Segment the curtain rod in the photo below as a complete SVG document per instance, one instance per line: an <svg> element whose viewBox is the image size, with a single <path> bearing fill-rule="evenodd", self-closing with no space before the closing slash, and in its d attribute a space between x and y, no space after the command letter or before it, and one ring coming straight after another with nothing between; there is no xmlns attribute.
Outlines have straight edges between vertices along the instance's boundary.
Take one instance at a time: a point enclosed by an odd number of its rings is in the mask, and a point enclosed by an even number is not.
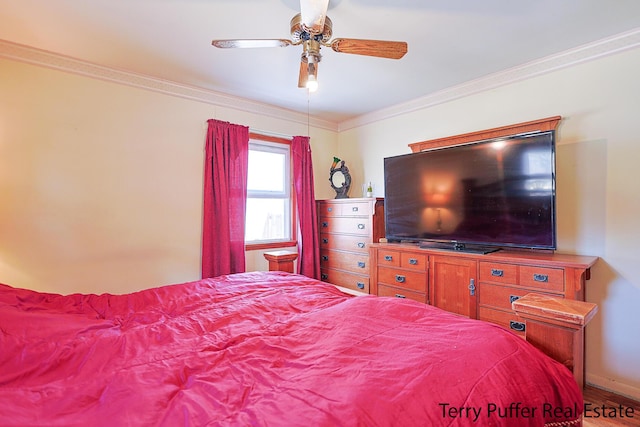
<svg viewBox="0 0 640 427"><path fill-rule="evenodd" d="M294 137L293 135L289 135L275 132L266 131L249 127L249 131L253 133L259 134L264 136L271 137L280 138L290 140ZM209 120L205 121L205 125L207 125L208 121Z"/></svg>
<svg viewBox="0 0 640 427"><path fill-rule="evenodd" d="M261 135L279 138L288 139L286 140L290 140L294 137L292 135L288 135L274 132L265 131L257 129L249 128L250 132L256 133Z"/></svg>

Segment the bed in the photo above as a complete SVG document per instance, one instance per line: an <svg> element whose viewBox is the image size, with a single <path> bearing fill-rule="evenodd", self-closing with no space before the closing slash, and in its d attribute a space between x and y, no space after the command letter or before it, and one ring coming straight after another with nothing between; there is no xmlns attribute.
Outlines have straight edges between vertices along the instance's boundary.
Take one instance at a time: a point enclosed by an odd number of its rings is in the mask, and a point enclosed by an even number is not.
<svg viewBox="0 0 640 427"><path fill-rule="evenodd" d="M124 295L90 294L57 295L0 285L0 425L131 426L580 426L583 397L570 371L512 333L492 324L460 317L437 308L407 300L370 296L351 297L331 285L302 276L281 272L252 272L160 287Z"/></svg>

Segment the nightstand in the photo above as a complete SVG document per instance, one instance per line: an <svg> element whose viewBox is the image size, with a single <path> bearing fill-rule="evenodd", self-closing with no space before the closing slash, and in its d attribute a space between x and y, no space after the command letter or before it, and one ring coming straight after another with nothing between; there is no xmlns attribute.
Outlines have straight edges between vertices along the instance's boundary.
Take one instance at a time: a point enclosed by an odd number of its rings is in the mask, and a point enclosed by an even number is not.
<svg viewBox="0 0 640 427"><path fill-rule="evenodd" d="M294 272L294 261L297 259L298 255L296 252L281 250L277 251L273 251L265 252L264 255L265 259L267 259L269 263L269 271L280 271L292 273Z"/></svg>

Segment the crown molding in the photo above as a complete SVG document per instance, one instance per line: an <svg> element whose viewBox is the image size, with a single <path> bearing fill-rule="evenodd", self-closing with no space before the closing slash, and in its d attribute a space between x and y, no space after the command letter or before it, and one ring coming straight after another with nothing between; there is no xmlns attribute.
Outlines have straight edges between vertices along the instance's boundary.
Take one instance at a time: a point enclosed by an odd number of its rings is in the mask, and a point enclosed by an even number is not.
<svg viewBox="0 0 640 427"><path fill-rule="evenodd" d="M626 32L556 54L552 55L458 85L403 103L369 113L338 123L307 116L307 114L213 91L130 72L102 66L63 55L0 39L0 57L62 71L201 102L280 119L286 117L288 121L338 132L343 131L433 106L572 66L631 49L640 47L640 27Z"/></svg>
<svg viewBox="0 0 640 427"><path fill-rule="evenodd" d="M56 53L0 39L0 57L12 60L92 78L116 83L164 94L252 113L286 120L297 123L334 131L338 131L338 123L307 116L307 114L245 99L210 90L182 84L131 72L102 66L92 63Z"/></svg>
<svg viewBox="0 0 640 427"><path fill-rule="evenodd" d="M539 59L477 79L473 80L403 103L362 115L339 123L339 132L426 108L485 91L562 69L624 51L640 47L640 27L626 32L556 54Z"/></svg>

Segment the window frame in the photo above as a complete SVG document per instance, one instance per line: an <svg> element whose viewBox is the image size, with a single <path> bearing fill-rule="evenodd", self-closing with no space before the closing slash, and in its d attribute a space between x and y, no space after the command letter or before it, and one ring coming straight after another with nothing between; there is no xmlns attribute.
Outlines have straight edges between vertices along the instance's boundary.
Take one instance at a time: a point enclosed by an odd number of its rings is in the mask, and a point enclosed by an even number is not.
<svg viewBox="0 0 640 427"><path fill-rule="evenodd" d="M256 241L249 243L245 242L245 251L269 249L292 247L297 246L297 218L296 214L297 210L295 190L293 180L293 164L291 152L291 140L279 137L271 136L253 132L249 133L250 145L252 140L258 142L264 142L281 144L289 146L289 188L288 188L290 203L290 214L291 240L266 241L262 242ZM247 193L247 198L249 197L249 193Z"/></svg>

